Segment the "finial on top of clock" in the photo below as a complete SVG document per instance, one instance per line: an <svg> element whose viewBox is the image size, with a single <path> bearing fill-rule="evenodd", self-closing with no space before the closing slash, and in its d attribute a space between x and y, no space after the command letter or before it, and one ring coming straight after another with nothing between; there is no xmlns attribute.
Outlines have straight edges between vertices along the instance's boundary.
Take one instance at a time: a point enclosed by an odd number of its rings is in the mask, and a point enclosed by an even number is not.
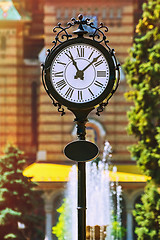
<svg viewBox="0 0 160 240"><path fill-rule="evenodd" d="M73 33L78 35L78 37L83 37L84 34L88 33L88 31L84 30L83 25L89 23L87 22L91 19L85 18L87 19L83 19L83 15L81 14L79 14L78 17L79 20L77 20L74 18L72 18L72 22L73 20L75 26L75 24L79 24L78 28Z"/></svg>
<svg viewBox="0 0 160 240"><path fill-rule="evenodd" d="M79 14L78 17L81 22L83 18L83 15L81 14Z"/></svg>

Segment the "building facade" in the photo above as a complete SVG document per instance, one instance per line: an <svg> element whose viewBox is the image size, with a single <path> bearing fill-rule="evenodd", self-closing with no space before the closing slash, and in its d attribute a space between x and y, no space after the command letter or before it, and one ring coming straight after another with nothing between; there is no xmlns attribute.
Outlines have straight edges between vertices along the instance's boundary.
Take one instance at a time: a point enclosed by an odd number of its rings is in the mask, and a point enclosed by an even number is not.
<svg viewBox="0 0 160 240"><path fill-rule="evenodd" d="M128 49L132 46L135 34L135 27L141 14L142 4L142 0L103 0L97 1L93 0L87 1L82 0L78 2L71 0L66 1L38 0L0 0L0 154L3 154L3 149L8 142L16 145L25 152L28 165L39 162L48 164L73 165L63 154L63 150L66 144L75 138L75 132L74 117L70 112L66 110L66 115L62 117L53 106L42 85L41 80L41 70L40 65L45 59L45 51L53 46L52 42L55 36L52 30L60 21L64 27L72 17L76 18L79 13L94 20L94 24L98 25L101 21L110 29L106 35L109 40L109 46L115 49L118 60L122 65L128 55ZM98 117L94 110L89 116L89 121L87 127L87 135L91 140L96 142L100 149L100 157L102 154L105 140L108 140L112 147L113 152L111 161L113 165L117 165L118 171L138 174L135 161L131 157L127 147L135 142L134 136L128 136L126 128L128 123L127 116L127 112L131 104L125 100L124 93L129 90L122 68L121 70L121 81L120 86L103 113ZM52 182L48 181L40 181L39 185L44 191L46 219L46 236L49 240L56 239L51 233L51 227L56 221L56 205L63 195L65 183ZM127 230L126 239L131 240L135 239L133 235L133 224L132 211L136 200L143 191L144 182L136 182L123 182L123 195L126 206L126 214Z"/></svg>

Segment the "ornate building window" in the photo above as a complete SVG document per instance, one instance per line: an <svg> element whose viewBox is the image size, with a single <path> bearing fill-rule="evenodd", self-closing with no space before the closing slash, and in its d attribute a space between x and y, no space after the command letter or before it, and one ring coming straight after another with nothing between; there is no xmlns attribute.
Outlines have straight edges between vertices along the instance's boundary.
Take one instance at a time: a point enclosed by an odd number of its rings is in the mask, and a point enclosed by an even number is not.
<svg viewBox="0 0 160 240"><path fill-rule="evenodd" d="M98 8L95 8L94 13L97 17L98 15Z"/></svg>
<svg viewBox="0 0 160 240"><path fill-rule="evenodd" d="M72 17L75 17L76 19L77 13L76 9L72 9Z"/></svg>
<svg viewBox="0 0 160 240"><path fill-rule="evenodd" d="M56 10L57 19L61 19L61 9L60 8Z"/></svg>
<svg viewBox="0 0 160 240"><path fill-rule="evenodd" d="M0 50L6 50L6 37L5 36L1 36L0 39Z"/></svg>
<svg viewBox="0 0 160 240"><path fill-rule="evenodd" d="M103 7L102 12L102 19L106 19L107 15L107 13L105 12L107 12L105 7L104 9Z"/></svg>
<svg viewBox="0 0 160 240"><path fill-rule="evenodd" d="M121 20L122 16L122 9L120 8L118 9L117 10L117 19Z"/></svg>
<svg viewBox="0 0 160 240"><path fill-rule="evenodd" d="M67 19L69 18L69 11L67 7L64 12L64 18Z"/></svg>
<svg viewBox="0 0 160 240"><path fill-rule="evenodd" d="M114 10L115 9L111 8L109 13L109 17L111 20L114 19Z"/></svg>

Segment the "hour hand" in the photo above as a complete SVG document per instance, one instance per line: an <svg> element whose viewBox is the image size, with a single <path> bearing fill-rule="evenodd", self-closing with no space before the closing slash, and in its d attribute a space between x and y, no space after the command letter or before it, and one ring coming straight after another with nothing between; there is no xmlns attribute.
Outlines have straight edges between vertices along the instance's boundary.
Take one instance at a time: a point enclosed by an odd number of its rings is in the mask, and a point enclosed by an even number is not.
<svg viewBox="0 0 160 240"><path fill-rule="evenodd" d="M77 64L72 55L70 51L68 53L64 53L69 57L67 58L70 58L74 66L76 67L77 71L79 71L78 66L77 68Z"/></svg>
<svg viewBox="0 0 160 240"><path fill-rule="evenodd" d="M74 76L75 79L80 78L82 81L84 79L84 75L82 70L81 72L78 68L77 63L74 59L70 51L69 52L65 54L71 59L73 64L77 70L75 77Z"/></svg>

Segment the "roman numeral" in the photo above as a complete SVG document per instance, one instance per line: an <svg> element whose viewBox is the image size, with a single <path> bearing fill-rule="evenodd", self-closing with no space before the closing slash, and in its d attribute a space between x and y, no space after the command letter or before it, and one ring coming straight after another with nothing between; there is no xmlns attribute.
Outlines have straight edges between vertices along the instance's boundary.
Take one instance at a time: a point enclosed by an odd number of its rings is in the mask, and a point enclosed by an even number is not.
<svg viewBox="0 0 160 240"><path fill-rule="evenodd" d="M82 91L78 91L78 100L82 100L83 99L82 95Z"/></svg>
<svg viewBox="0 0 160 240"><path fill-rule="evenodd" d="M59 72L54 73L54 77L63 77L63 71Z"/></svg>
<svg viewBox="0 0 160 240"><path fill-rule="evenodd" d="M69 58L72 60L73 60L73 57L70 51L66 52L68 53L65 53L68 57Z"/></svg>
<svg viewBox="0 0 160 240"><path fill-rule="evenodd" d="M64 79L61 80L56 83L56 84L59 89L60 87L60 91L62 89L67 85Z"/></svg>
<svg viewBox="0 0 160 240"><path fill-rule="evenodd" d="M106 71L97 71L97 77L106 77Z"/></svg>
<svg viewBox="0 0 160 240"><path fill-rule="evenodd" d="M99 61L94 64L95 66L96 67L103 63L103 61L101 60Z"/></svg>
<svg viewBox="0 0 160 240"><path fill-rule="evenodd" d="M77 47L78 56L80 57L84 57L84 48L80 48L79 50Z"/></svg>
<svg viewBox="0 0 160 240"><path fill-rule="evenodd" d="M71 98L73 94L74 90L75 89L69 88L68 89L65 94L67 98L68 97Z"/></svg>
<svg viewBox="0 0 160 240"><path fill-rule="evenodd" d="M94 84L99 87L103 87L103 84L101 82L97 81L95 81Z"/></svg>
<svg viewBox="0 0 160 240"><path fill-rule="evenodd" d="M94 95L90 88L88 88L88 90L93 97Z"/></svg>
<svg viewBox="0 0 160 240"><path fill-rule="evenodd" d="M90 59L94 52L93 50L88 58L89 59Z"/></svg>
<svg viewBox="0 0 160 240"><path fill-rule="evenodd" d="M67 64L65 63L57 61L59 62L56 63L61 64L65 66Z"/></svg>

